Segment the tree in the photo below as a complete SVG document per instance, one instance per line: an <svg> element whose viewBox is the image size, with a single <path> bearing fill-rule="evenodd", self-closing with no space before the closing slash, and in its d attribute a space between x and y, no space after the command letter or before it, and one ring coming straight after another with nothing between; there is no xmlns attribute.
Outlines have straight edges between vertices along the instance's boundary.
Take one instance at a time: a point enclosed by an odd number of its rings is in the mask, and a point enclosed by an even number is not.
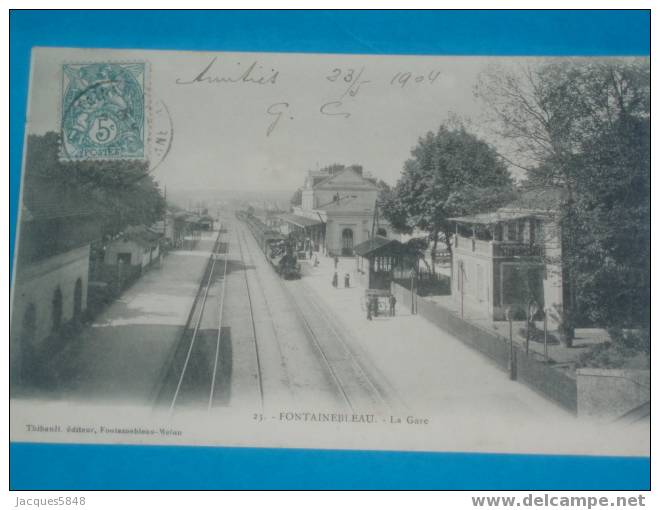
<svg viewBox="0 0 660 510"><path fill-rule="evenodd" d="M375 183L378 188L378 196L377 200L379 204L383 204L387 202L392 192L391 186L386 182L381 179L376 179Z"/></svg>
<svg viewBox="0 0 660 510"><path fill-rule="evenodd" d="M492 132L513 149L510 158L511 163L527 170L527 185L538 188L558 186L564 190L565 200L560 210L560 223L563 234L562 266L565 291L565 330L570 335L577 319L609 327L647 327L650 310L650 251L648 240L650 233L650 71L647 59L605 60L543 62L514 69L494 69L483 75L476 91L490 112Z"/></svg>
<svg viewBox="0 0 660 510"><path fill-rule="evenodd" d="M428 132L411 152L411 158L405 162L402 175L393 190L385 199L383 214L397 231L409 233L416 227L429 233L429 240L432 246L431 255L434 262L439 241L443 241L451 254L451 217L482 211L493 206L496 197L502 198L513 185L508 169L491 146L467 131L461 126L449 128L446 124L440 127L437 133ZM479 194L479 201L472 201Z"/></svg>
<svg viewBox="0 0 660 510"><path fill-rule="evenodd" d="M579 317L611 329L626 328L640 328L648 330L650 322L650 111L649 68L641 61L639 65L622 63L597 66L585 71L585 83L583 88L589 102L589 112L580 141L580 151L577 157L574 236L576 243L574 249L569 252L569 264L573 267Z"/></svg>
<svg viewBox="0 0 660 510"><path fill-rule="evenodd" d="M131 160L76 161L72 162L60 161L58 156L59 146L59 134L52 132L41 135L30 135L27 140L26 161L24 183L24 193L29 193L37 180L47 183L55 189L60 189L77 196L83 201L94 206L103 221L102 234L114 235L129 225L143 224L148 225L161 218L165 208L165 201L160 192L158 185L150 174L148 162Z"/></svg>

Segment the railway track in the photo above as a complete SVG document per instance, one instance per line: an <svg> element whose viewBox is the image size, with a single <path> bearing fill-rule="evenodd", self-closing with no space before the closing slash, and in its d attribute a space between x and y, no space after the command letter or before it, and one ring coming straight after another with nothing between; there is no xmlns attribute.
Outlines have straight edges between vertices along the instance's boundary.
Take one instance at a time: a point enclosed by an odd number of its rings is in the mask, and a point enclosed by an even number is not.
<svg viewBox="0 0 660 510"><path fill-rule="evenodd" d="M170 413L181 407L193 407L198 408L205 406L209 409L213 407L217 398L218 376L222 359L223 328L222 321L225 293L225 283L227 272L228 244L222 261L218 257L220 249L225 243L221 243L222 229L216 239L203 274L180 340L176 347L156 401L156 407L167 407ZM208 299L212 288L215 292L218 302L217 318L213 317L215 310L211 310L211 319L205 315L209 312ZM212 327L206 327L210 320Z"/></svg>
<svg viewBox="0 0 660 510"><path fill-rule="evenodd" d="M241 280L240 289L235 287L234 292L244 293L246 305L246 318L241 339L245 353L251 352L254 360L253 376L258 390L255 395L263 412L265 399L262 348L274 359L273 345L260 346L259 329L256 324L253 306L255 297L260 304L259 308L271 313L264 293L262 302L255 294L254 282L250 283L246 268L254 263L245 231L238 223L230 232L226 241L227 250L221 259L218 255L222 234L218 233L180 341L177 346L156 403L161 408L165 407L172 413L180 409L208 409L228 403L222 399L229 393L229 381L225 368L232 363L229 335L223 325L223 315L229 253L229 235L235 236L236 250L232 264L240 262L242 275L232 276ZM383 388L377 385L348 345L337 325L301 282L290 282L280 282L284 293L299 319L323 369L327 373L328 387L335 394L339 405L352 413L392 410ZM275 344L279 350L279 341L273 327ZM209 300L218 305L209 307ZM234 278L234 286L240 281Z"/></svg>
<svg viewBox="0 0 660 510"><path fill-rule="evenodd" d="M343 337L312 296L304 290L302 282L292 282L291 287L286 289L297 312L319 354L347 408L352 412L375 412L392 409L383 392L372 380L347 344Z"/></svg>
<svg viewBox="0 0 660 510"><path fill-rule="evenodd" d="M339 399L345 408L353 412L359 412L391 410L392 408L383 391L372 379L347 344L342 334L316 300L305 288L303 283L299 281L280 282L289 301L292 305L316 351L319 359L328 374L334 386Z"/></svg>
<svg viewBox="0 0 660 510"><path fill-rule="evenodd" d="M353 410L353 402L361 402L380 410L394 411L392 404L387 396L388 392L374 381L349 345L344 334L337 325L334 318L321 306L318 300L302 282L293 283L305 298L299 301L309 306L312 316L317 318L319 330L327 332L325 337L329 340L325 343L319 341L319 349L323 350L324 357L336 359L336 365L340 366L335 371L359 382L360 391L356 393L349 393L349 399ZM346 391L351 385L340 381ZM317 340L324 337L316 333ZM296 306L300 309L300 305L296 302Z"/></svg>
<svg viewBox="0 0 660 510"><path fill-rule="evenodd" d="M263 412L264 404L264 391L262 375L262 366L259 351L259 346L254 315L252 298L246 268L247 267L245 254L243 248L243 244L241 240L241 236L243 233L236 229L236 234L239 251L240 259L243 266L243 273L249 308L250 328L251 328L257 372L256 374L260 400L261 409Z"/></svg>

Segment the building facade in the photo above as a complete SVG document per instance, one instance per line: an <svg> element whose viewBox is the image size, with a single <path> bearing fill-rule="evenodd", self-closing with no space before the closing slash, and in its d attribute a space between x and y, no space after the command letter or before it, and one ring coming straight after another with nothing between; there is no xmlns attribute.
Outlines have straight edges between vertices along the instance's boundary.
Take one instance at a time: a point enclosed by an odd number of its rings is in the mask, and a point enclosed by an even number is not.
<svg viewBox="0 0 660 510"><path fill-rule="evenodd" d="M370 238L374 223L374 215L379 189L374 180L364 176L360 168L348 167L333 173L318 171L309 171L302 194L302 204L298 207L294 207L293 214L283 215L290 231L298 232L310 239L314 250L335 256L353 256L355 247ZM375 234L385 238L393 236L388 224L379 220Z"/></svg>
<svg viewBox="0 0 660 510"><path fill-rule="evenodd" d="M10 375L14 383L38 381L44 369L43 361L47 359L62 346L61 332L69 325L80 323L87 308L87 303L90 257L90 243L100 237L100 224L96 213L90 204L58 187L56 183L31 178L26 184L22 204L11 307L10 346Z"/></svg>
<svg viewBox="0 0 660 510"><path fill-rule="evenodd" d="M106 282L116 285L117 290L123 289L126 285L130 284L153 265L160 263L160 235L141 225L128 227L122 235L108 244L105 250L104 259L104 273L103 278Z"/></svg>
<svg viewBox="0 0 660 510"><path fill-rule="evenodd" d="M526 193L513 203L494 212L454 218L455 230L452 245L453 250L452 271L452 295L457 307L463 315L478 319L504 320L508 309L515 320L523 320L526 316L528 306L533 301L542 310L546 310L550 329L557 329L563 316L563 289L561 233L557 218L558 194L553 189L545 192Z"/></svg>

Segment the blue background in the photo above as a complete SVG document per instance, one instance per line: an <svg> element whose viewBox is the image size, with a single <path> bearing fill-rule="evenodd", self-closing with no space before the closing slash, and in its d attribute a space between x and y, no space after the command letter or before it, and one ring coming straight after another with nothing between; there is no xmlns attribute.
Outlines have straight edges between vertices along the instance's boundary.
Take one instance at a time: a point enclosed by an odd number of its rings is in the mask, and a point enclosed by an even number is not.
<svg viewBox="0 0 660 510"><path fill-rule="evenodd" d="M64 46L243 51L403 54L508 55L650 55L650 13L646 11L331 11L175 11L11 11L10 24L10 265L13 254L27 96L30 50L34 46ZM15 442L10 448L10 484L13 489L159 489L280 488L540 489L650 489L650 459L638 458L298 450L278 449L28 444Z"/></svg>

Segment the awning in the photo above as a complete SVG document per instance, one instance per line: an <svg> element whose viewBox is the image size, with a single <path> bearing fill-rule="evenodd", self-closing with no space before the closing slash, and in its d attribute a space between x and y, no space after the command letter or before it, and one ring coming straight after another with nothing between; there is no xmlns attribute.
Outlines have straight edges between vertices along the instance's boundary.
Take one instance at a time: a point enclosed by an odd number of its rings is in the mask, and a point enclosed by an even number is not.
<svg viewBox="0 0 660 510"><path fill-rule="evenodd" d="M488 225L508 221L522 219L535 216L533 214L521 212L511 212L497 211L488 213L478 214L460 217L449 218L449 220L458 223L471 224Z"/></svg>
<svg viewBox="0 0 660 510"><path fill-rule="evenodd" d="M318 220L294 214L287 213L279 215L285 222L304 228L319 225L323 223L319 220Z"/></svg>

